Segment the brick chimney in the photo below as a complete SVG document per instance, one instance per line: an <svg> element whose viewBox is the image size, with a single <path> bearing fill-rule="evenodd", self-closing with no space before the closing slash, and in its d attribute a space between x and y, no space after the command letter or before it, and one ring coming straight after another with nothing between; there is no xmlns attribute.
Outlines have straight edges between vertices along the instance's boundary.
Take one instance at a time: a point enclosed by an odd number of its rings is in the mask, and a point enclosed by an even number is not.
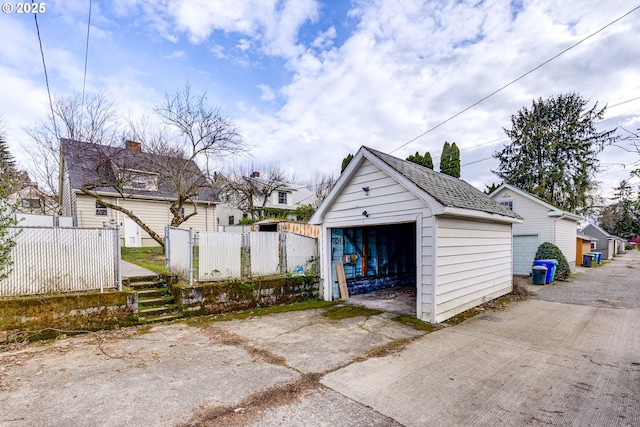
<svg viewBox="0 0 640 427"><path fill-rule="evenodd" d="M255 171L249 176L252 178L259 178L260 176L260 172L256 171Z"/></svg>
<svg viewBox="0 0 640 427"><path fill-rule="evenodd" d="M127 140L126 139L125 146L127 150L142 152L141 151L141 143L133 141Z"/></svg>

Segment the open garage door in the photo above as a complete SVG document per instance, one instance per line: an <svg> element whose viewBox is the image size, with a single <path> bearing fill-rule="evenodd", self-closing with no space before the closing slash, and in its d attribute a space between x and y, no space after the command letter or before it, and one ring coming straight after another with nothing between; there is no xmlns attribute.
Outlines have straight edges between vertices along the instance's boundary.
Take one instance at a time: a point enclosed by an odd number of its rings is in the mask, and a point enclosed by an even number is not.
<svg viewBox="0 0 640 427"><path fill-rule="evenodd" d="M513 274L518 275L529 275L532 269L531 269L539 243L539 237L536 233L532 235L517 235L513 236Z"/></svg>

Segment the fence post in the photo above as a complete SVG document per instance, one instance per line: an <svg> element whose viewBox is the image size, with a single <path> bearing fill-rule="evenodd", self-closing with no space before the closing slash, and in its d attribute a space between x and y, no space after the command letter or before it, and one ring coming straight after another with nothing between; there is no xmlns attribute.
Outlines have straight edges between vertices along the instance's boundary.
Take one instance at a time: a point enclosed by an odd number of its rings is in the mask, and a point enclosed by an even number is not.
<svg viewBox="0 0 640 427"><path fill-rule="evenodd" d="M250 247L250 237L249 232L242 232L241 235L241 250L240 254L241 258L241 279L251 276L251 267L250 258L251 254Z"/></svg>
<svg viewBox="0 0 640 427"><path fill-rule="evenodd" d="M115 252L116 276L118 291L122 291L122 279L121 258L120 235L119 231L119 227L117 224L115 228L114 239L114 246Z"/></svg>
<svg viewBox="0 0 640 427"><path fill-rule="evenodd" d="M189 286L192 287L193 285L193 265L194 247L193 234L193 230L191 227L189 230L189 249L190 253L189 260L189 278L188 276L189 282Z"/></svg>
<svg viewBox="0 0 640 427"><path fill-rule="evenodd" d="M286 275L287 269L287 264L286 241L286 232L280 229L279 234L279 256L280 274Z"/></svg>
<svg viewBox="0 0 640 427"><path fill-rule="evenodd" d="M165 268L170 271L170 228L169 226L165 226L164 232L165 238L164 255L165 253Z"/></svg>

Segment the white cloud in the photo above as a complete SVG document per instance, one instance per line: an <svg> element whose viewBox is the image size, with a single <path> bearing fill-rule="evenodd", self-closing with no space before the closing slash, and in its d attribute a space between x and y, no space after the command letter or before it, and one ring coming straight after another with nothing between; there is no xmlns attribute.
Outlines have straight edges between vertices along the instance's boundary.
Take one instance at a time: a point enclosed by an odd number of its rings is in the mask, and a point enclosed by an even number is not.
<svg viewBox="0 0 640 427"><path fill-rule="evenodd" d="M179 59L184 57L185 56L185 52L182 50L174 50L174 51L167 55L163 56L164 59Z"/></svg>
<svg viewBox="0 0 640 427"><path fill-rule="evenodd" d="M261 84L257 86L261 91L261 94L260 99L261 99L268 102L273 101L276 97L276 95L273 89L268 85L264 84Z"/></svg>

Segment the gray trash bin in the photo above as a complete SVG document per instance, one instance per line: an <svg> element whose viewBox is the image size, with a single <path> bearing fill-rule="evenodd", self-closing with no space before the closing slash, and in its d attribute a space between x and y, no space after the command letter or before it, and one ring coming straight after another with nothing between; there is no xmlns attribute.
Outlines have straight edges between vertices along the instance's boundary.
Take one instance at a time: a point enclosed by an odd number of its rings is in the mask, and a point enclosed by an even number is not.
<svg viewBox="0 0 640 427"><path fill-rule="evenodd" d="M589 254L584 254L583 257L582 266L585 267L592 267L593 259L594 258L594 254L588 253Z"/></svg>
<svg viewBox="0 0 640 427"><path fill-rule="evenodd" d="M532 281L534 285L544 285L546 281L546 277L548 269L546 266L542 266L536 265L532 267Z"/></svg>

